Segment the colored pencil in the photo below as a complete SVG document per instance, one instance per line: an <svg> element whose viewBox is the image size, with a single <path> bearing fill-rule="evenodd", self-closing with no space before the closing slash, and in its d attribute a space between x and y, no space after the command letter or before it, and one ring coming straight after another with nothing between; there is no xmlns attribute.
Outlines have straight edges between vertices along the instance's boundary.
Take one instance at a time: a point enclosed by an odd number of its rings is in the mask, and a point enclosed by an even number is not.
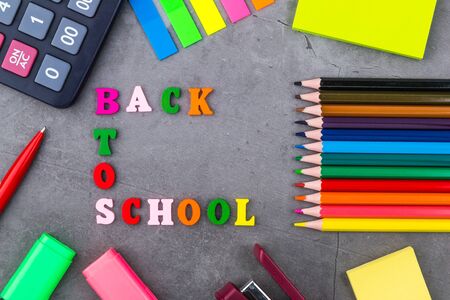
<svg viewBox="0 0 450 300"><path fill-rule="evenodd" d="M450 193L450 180L385 180L355 179L322 179L307 182L297 183L294 185L297 187L309 189L317 191L328 192L379 192L402 193Z"/></svg>
<svg viewBox="0 0 450 300"><path fill-rule="evenodd" d="M295 147L299 149L304 149L324 153L362 153L385 154L450 154L450 143L440 142L387 142L355 141L325 141L323 142L318 142L302 145L296 145Z"/></svg>
<svg viewBox="0 0 450 300"><path fill-rule="evenodd" d="M436 106L414 105L344 105L346 104L338 105L333 105L316 105L303 108L297 108L296 111L317 116L330 117L385 117L408 118L450 118L450 106Z"/></svg>
<svg viewBox="0 0 450 300"><path fill-rule="evenodd" d="M369 206L361 205L357 206L347 205L323 205L308 208L304 208L295 210L295 213L303 215L303 214L320 218L384 218L389 219L393 218L404 219L450 219L450 206Z"/></svg>
<svg viewBox="0 0 450 300"><path fill-rule="evenodd" d="M450 91L450 80L446 79L409 79L387 78L340 78L322 77L303 81L295 82L296 85L319 90L355 90L359 91L363 90L368 91Z"/></svg>
<svg viewBox="0 0 450 300"><path fill-rule="evenodd" d="M318 153L310 155L296 157L297 161L319 165L339 165L350 166L354 165L359 166L408 166L415 167L413 166L432 167L450 167L450 155L432 155L410 154L372 154L350 153Z"/></svg>
<svg viewBox="0 0 450 300"><path fill-rule="evenodd" d="M309 131L296 133L296 136L303 137L320 141L381 141L426 142L450 142L450 131L413 130L375 130L353 129L318 129Z"/></svg>
<svg viewBox="0 0 450 300"><path fill-rule="evenodd" d="M303 227L321 231L340 232L450 232L450 219L365 219L357 218L353 219L343 218L332 218L328 219L323 219L307 222L295 223L294 227Z"/></svg>
<svg viewBox="0 0 450 300"><path fill-rule="evenodd" d="M450 168L440 167L424 168L426 167L390 167L368 166L318 166L316 167L300 170L295 170L296 174L312 176L318 178L335 178L372 179L420 179L443 180L450 179Z"/></svg>
<svg viewBox="0 0 450 300"><path fill-rule="evenodd" d="M450 119L436 118L369 118L347 117L318 117L312 119L294 122L295 123L317 128L343 128L366 129L405 129L428 130L450 130Z"/></svg>
<svg viewBox="0 0 450 300"><path fill-rule="evenodd" d="M0 183L0 213L3 213L10 200L22 181L27 172L31 165L37 153L44 138L46 129L45 127L35 135L17 158Z"/></svg>
<svg viewBox="0 0 450 300"><path fill-rule="evenodd" d="M295 196L295 200L299 201L303 201L316 204L329 205L450 205L450 194L446 193L381 193L359 192L320 192L314 194L302 196Z"/></svg>
<svg viewBox="0 0 450 300"><path fill-rule="evenodd" d="M378 104L397 105L406 105L410 104L419 105L450 105L450 92L443 93L441 92L409 92L405 91L401 92L384 91L378 92L356 91L324 91L322 92L315 92L294 96L298 99L318 104L369 104L374 105Z"/></svg>

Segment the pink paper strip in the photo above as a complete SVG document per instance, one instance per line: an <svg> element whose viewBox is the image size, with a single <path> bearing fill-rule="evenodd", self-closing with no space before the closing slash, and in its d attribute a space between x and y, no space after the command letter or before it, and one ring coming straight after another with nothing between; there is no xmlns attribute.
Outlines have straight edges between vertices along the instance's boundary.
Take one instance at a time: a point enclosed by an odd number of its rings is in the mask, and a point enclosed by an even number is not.
<svg viewBox="0 0 450 300"><path fill-rule="evenodd" d="M251 13L245 1L243 0L221 0L221 2L229 18L232 23L235 23L249 16L250 16Z"/></svg>

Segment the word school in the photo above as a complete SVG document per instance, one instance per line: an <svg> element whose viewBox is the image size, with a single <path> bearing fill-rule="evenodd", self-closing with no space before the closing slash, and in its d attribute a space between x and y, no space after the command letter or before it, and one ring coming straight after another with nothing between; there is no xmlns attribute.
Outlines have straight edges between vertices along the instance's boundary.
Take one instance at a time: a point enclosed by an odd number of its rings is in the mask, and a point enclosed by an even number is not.
<svg viewBox="0 0 450 300"><path fill-rule="evenodd" d="M173 199L147 199L149 210L149 218L147 224L155 226L161 225L164 226L170 226L174 225L172 214ZM184 199L178 204L177 211L177 216L180 223L186 226L192 226L198 223L201 217L202 210L198 202L194 199ZM224 199L218 198L211 201L208 205L206 211L209 222L215 225L223 225L227 223L231 216L231 205ZM142 206L142 200L139 198L129 198L122 203L121 210L121 214L123 222L129 225L138 225L141 221L141 215L133 212L139 212ZM97 224L107 225L111 224L115 221L114 203L113 199L105 198L97 200L96 207L97 213L96 220ZM247 217L247 205L250 199L235 199L237 207L237 212L234 226L241 227L251 227L255 226L255 216Z"/></svg>

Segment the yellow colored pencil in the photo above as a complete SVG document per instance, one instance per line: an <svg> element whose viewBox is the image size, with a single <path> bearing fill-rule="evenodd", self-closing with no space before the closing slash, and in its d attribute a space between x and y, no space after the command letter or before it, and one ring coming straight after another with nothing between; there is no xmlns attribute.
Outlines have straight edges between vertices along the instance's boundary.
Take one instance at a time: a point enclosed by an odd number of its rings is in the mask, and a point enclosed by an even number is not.
<svg viewBox="0 0 450 300"><path fill-rule="evenodd" d="M353 219L343 218L327 218L308 222L302 222L293 224L296 227L304 227L320 231L339 232L450 232L450 219L363 219L357 218Z"/></svg>

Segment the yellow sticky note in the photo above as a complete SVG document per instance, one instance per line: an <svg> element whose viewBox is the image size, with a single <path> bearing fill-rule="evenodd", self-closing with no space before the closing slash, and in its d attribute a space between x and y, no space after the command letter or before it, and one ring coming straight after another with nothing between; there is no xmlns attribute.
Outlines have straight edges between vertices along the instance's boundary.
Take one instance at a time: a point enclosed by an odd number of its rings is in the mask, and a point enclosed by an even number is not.
<svg viewBox="0 0 450 300"><path fill-rule="evenodd" d="M417 59L423 59L435 9L437 0L299 0L292 29L300 31L372 48Z"/></svg>
<svg viewBox="0 0 450 300"><path fill-rule="evenodd" d="M205 31L207 35L211 35L227 27L214 1L212 0L190 0L191 3Z"/></svg>
<svg viewBox="0 0 450 300"><path fill-rule="evenodd" d="M415 300L432 300L428 290L412 246L403 249L348 271L347 273L355 295L358 300L398 300L402 299Z"/></svg>

